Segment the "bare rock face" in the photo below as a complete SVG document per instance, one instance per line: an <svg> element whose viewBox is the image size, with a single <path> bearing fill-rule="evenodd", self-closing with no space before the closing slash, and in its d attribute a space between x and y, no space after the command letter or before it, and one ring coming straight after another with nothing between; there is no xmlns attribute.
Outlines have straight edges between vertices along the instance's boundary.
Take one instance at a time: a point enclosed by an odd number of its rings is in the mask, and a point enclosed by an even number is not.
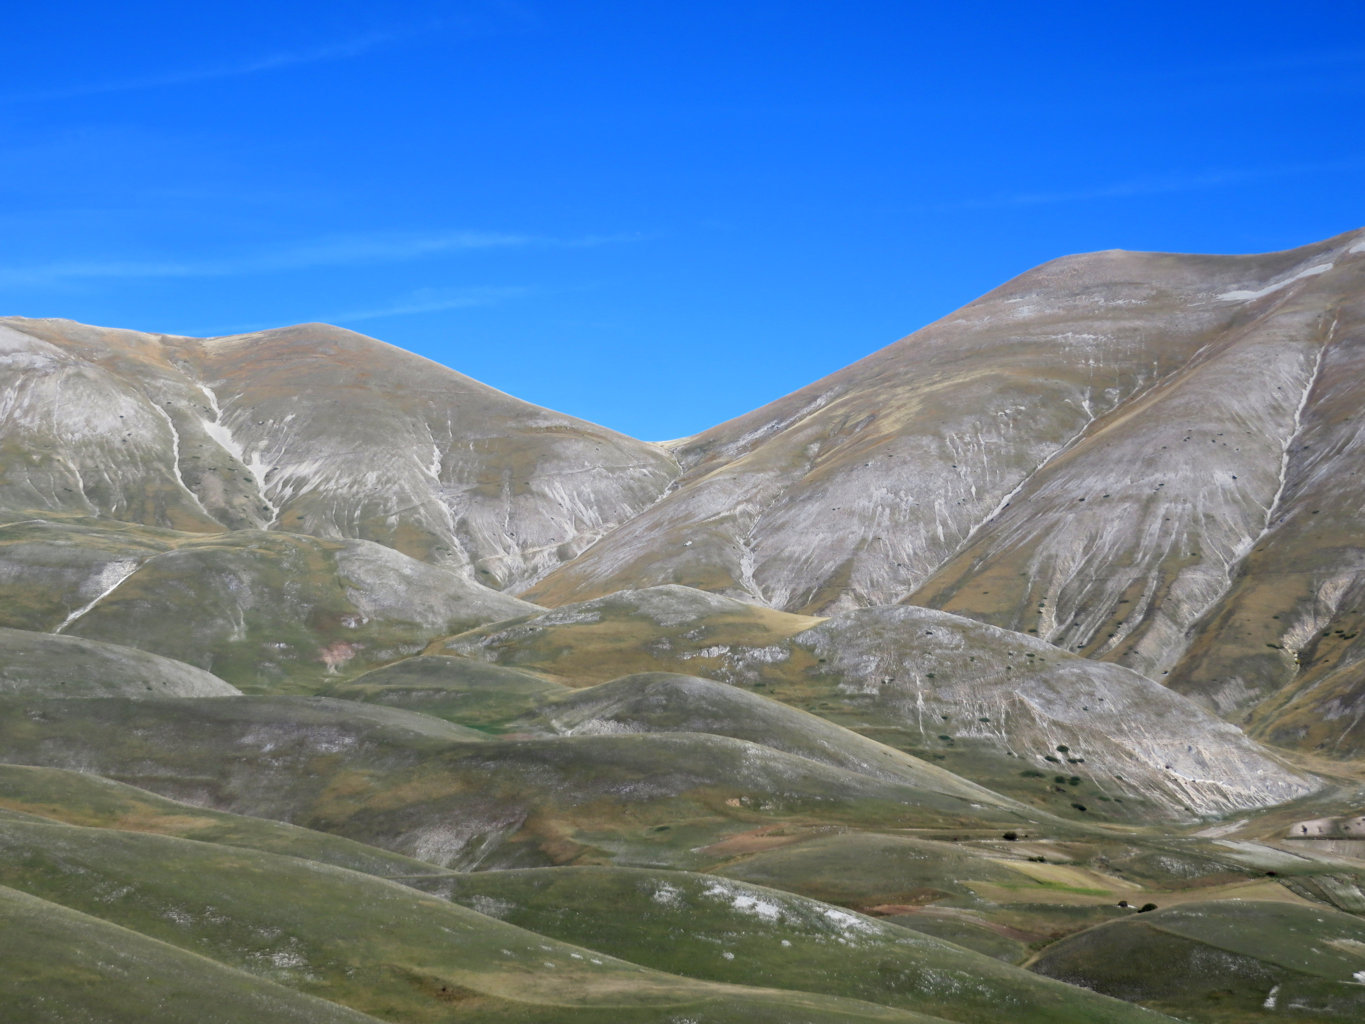
<svg viewBox="0 0 1365 1024"><path fill-rule="evenodd" d="M203 532L270 527L328 538L368 539L455 569L500 589L527 582L567 559L653 501L678 472L672 457L659 448L512 398L419 357L338 328L317 324L208 340L107 330L57 320L0 320L0 455L0 508L75 511L148 525Z"/></svg>

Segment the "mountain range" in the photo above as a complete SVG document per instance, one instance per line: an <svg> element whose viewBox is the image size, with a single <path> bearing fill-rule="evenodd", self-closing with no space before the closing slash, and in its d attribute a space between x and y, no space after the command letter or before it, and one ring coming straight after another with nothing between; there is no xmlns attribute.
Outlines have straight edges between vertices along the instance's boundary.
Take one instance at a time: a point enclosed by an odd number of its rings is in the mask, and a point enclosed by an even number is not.
<svg viewBox="0 0 1365 1024"><path fill-rule="evenodd" d="M22 1021L239 1019L431 1021L1026 1020L1359 1020L1365 1001L1365 720L1365 229L1291 251L1248 257L1105 252L1055 259L824 380L691 438L654 444L525 403L413 354L322 323L203 340L16 317L0 318L0 825L7 1000Z"/></svg>

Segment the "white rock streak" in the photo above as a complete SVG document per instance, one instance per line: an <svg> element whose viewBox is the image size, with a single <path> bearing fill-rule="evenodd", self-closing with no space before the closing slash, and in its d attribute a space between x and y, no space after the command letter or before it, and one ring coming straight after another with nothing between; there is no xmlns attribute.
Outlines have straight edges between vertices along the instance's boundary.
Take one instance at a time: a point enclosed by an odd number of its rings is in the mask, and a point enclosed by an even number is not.
<svg viewBox="0 0 1365 1024"><path fill-rule="evenodd" d="M268 525L274 525L278 518L279 508L268 496L265 475L269 468L256 451L249 455L245 447L235 437L225 422L215 392L201 381L195 383L208 402L214 419L201 421L206 434L250 473L254 481L261 502L269 508L271 515Z"/></svg>
<svg viewBox="0 0 1365 1024"><path fill-rule="evenodd" d="M1234 290L1219 294L1217 298L1224 301L1250 301L1261 298L1280 290L1300 280L1327 272L1333 268L1334 263L1325 263L1309 267L1289 277L1273 283L1257 290ZM1356 251L1353 247L1352 252Z"/></svg>
<svg viewBox="0 0 1365 1024"><path fill-rule="evenodd" d="M149 400L148 404L164 421L170 433L171 442L172 469L175 480L190 498L198 509L209 518L213 518L198 496L186 483L180 470L180 436L172 418L168 412L154 401Z"/></svg>
<svg viewBox="0 0 1365 1024"><path fill-rule="evenodd" d="M1034 480L1052 463L1075 447L1084 437L1096 419L1087 393L1081 408L1088 414L1085 423L1071 436L1064 441L1031 470L1025 473L1016 486L1006 493L989 513L969 529L955 551L944 562L949 561L959 553L967 548L977 533L1003 513L1028 485Z"/></svg>
<svg viewBox="0 0 1365 1024"><path fill-rule="evenodd" d="M1323 343L1317 350L1313 367L1309 374L1293 414L1292 425L1282 445L1277 488L1266 508L1265 522L1261 531L1235 551L1228 571L1230 576L1237 563L1271 532L1275 516L1281 507L1289 476L1292 449L1302 433L1303 417L1313 390L1320 378L1327 348L1335 334L1337 322L1335 317Z"/></svg>
<svg viewBox="0 0 1365 1024"><path fill-rule="evenodd" d="M67 627L90 611L101 601L114 591L130 576L136 571L140 564L136 559L125 559L106 564L87 584L92 583L101 588L94 598L68 615L52 632L58 634L62 633Z"/></svg>

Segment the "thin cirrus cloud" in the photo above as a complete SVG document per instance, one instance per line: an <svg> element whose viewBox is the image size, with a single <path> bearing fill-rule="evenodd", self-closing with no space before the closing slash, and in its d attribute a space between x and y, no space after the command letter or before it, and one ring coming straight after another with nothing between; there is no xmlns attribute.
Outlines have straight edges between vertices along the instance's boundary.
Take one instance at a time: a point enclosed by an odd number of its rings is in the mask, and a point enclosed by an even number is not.
<svg viewBox="0 0 1365 1024"><path fill-rule="evenodd" d="M24 103L87 97L115 93L185 85L215 80L241 77L299 66L354 58L388 45L412 33L403 31L385 31L298 50L280 51L225 64L182 69L161 74L71 85L63 88L7 95L0 98L2 103Z"/></svg>
<svg viewBox="0 0 1365 1024"><path fill-rule="evenodd" d="M456 287L417 289L386 304L343 312L308 314L309 318L331 324L344 325L395 317L489 306L537 293L537 289L521 286L464 286ZM257 332L281 326L278 322L255 322L192 328L183 333L197 337L220 337Z"/></svg>
<svg viewBox="0 0 1365 1024"><path fill-rule="evenodd" d="M409 315L439 312L492 305L529 294L531 289L518 286L439 288L420 289L389 305L334 314L325 318L329 322L345 324Z"/></svg>
<svg viewBox="0 0 1365 1024"><path fill-rule="evenodd" d="M422 235L385 234L335 237L237 257L201 260L104 260L70 261L41 265L0 267L0 287L56 287L91 281L211 278L294 271L328 267L375 265L411 261L469 251L523 248L583 248L639 240L640 235L594 235L566 238L510 233L457 231Z"/></svg>

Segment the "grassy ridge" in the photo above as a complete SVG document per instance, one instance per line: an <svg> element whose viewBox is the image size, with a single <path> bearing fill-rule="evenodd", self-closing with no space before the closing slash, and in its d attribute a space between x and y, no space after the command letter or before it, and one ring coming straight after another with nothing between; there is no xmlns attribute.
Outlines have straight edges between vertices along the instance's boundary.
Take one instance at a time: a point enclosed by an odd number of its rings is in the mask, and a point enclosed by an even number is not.
<svg viewBox="0 0 1365 1024"><path fill-rule="evenodd" d="M589 867L470 873L431 883L458 902L544 934L622 956L664 971L709 980L814 991L913 1009L964 1022L1000 1020L1002 1012L1021 1024L1086 1024L1152 1020L1150 1013L1061 984L1040 985L1030 973L937 939L778 890L698 874Z"/></svg>
<svg viewBox="0 0 1365 1024"><path fill-rule="evenodd" d="M933 1018L830 997L715 984L676 977L547 938L414 890L353 872L264 853L150 835L11 821L0 832L0 883L207 957L238 970L389 1020L420 1021L444 1019L456 1008L463 1021L533 1020L659 1022L696 1012L706 1020L875 1020L920 1022Z"/></svg>
<svg viewBox="0 0 1365 1024"><path fill-rule="evenodd" d="M316 699L243 697L220 700L73 700L25 702L25 712L0 715L0 745L14 761L97 772L177 799L318 828L445 866L531 866L586 859L693 867L696 847L764 822L793 821L878 827L1018 823L1018 814L961 797L878 779L731 738L681 733L594 736L492 741L440 720L382 707ZM705 823L700 836L651 830L688 821Z"/></svg>
<svg viewBox="0 0 1365 1024"><path fill-rule="evenodd" d="M1301 906L1279 902L1221 901L1189 904L1131 917L1077 934L1048 949L1032 967L1040 973L1200 1021L1335 1021L1353 1024L1365 1017L1365 920L1319 906Z"/></svg>
<svg viewBox="0 0 1365 1024"><path fill-rule="evenodd" d="M500 732L511 721L570 691L566 687L537 674L457 657L421 656L402 660L323 689L321 695L412 710L477 728Z"/></svg>
<svg viewBox="0 0 1365 1024"><path fill-rule="evenodd" d="M377 1024L376 1019L145 936L134 931L0 885L0 958L4 964L4 1012L6 1020L28 1024L118 1024L134 1020L151 1024L182 1024L190 1020L229 1024L259 1024L262 1020L284 1024Z"/></svg>

